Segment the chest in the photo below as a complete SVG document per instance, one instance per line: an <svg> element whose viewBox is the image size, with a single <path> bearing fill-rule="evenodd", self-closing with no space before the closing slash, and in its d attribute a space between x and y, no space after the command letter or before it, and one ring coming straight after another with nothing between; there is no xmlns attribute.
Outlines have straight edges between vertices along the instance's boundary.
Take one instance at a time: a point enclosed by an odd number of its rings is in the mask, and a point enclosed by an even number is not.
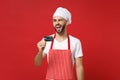
<svg viewBox="0 0 120 80"><path fill-rule="evenodd" d="M58 40L54 40L53 47L53 49L60 49L64 50L68 49L68 40L67 39L61 42L56 41Z"/></svg>
<svg viewBox="0 0 120 80"><path fill-rule="evenodd" d="M53 48L51 49L56 49L60 50L58 49L63 50L68 50L68 39L64 40L63 42L59 42L55 40L54 39ZM73 54L75 50L75 46L74 43L70 41L70 49Z"/></svg>

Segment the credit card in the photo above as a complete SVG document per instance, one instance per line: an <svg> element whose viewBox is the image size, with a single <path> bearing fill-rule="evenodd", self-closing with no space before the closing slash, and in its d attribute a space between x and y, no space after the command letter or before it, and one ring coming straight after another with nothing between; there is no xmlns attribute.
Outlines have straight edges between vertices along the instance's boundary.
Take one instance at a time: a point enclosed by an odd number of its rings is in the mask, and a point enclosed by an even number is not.
<svg viewBox="0 0 120 80"><path fill-rule="evenodd" d="M53 39L53 37L51 36L44 36L44 40L47 41L52 41Z"/></svg>

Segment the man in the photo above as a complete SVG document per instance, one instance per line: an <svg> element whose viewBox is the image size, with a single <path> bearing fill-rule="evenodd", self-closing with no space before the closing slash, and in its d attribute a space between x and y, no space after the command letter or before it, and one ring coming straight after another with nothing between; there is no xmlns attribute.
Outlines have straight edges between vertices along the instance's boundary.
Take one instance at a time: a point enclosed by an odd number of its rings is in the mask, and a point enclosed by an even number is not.
<svg viewBox="0 0 120 80"><path fill-rule="evenodd" d="M53 25L56 32L57 33L50 35L54 38L53 39L52 41L45 41L43 38L40 42L39 41L37 45L39 52L38 50L38 54L35 57L34 62L35 60L35 65L38 66L42 63L43 58L47 55L48 67L47 69L46 80L74 80L73 70L73 66L75 62L76 64L76 70L77 80L84 80L83 68L82 61L82 55L83 57L82 51L81 44L80 40L68 34L67 33L67 25L71 24L71 14L66 8L58 7L53 15Z"/></svg>

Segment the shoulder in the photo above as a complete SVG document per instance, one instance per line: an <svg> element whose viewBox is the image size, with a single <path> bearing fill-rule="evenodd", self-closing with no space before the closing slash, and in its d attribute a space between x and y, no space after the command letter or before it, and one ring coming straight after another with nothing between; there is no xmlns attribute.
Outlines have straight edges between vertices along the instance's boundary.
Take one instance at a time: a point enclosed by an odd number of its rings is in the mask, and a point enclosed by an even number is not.
<svg viewBox="0 0 120 80"><path fill-rule="evenodd" d="M71 35L69 35L70 39L71 42L77 44L81 43L80 39L78 39L78 38Z"/></svg>

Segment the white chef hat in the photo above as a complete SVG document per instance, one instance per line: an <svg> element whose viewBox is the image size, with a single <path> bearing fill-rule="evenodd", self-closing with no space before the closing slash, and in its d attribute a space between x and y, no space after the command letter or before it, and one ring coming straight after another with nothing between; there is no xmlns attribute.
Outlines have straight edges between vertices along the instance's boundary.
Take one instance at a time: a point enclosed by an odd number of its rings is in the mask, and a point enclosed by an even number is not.
<svg viewBox="0 0 120 80"><path fill-rule="evenodd" d="M66 8L58 7L53 15L53 17L57 16L61 16L62 17L69 22L67 23L70 24L71 24L71 14Z"/></svg>

